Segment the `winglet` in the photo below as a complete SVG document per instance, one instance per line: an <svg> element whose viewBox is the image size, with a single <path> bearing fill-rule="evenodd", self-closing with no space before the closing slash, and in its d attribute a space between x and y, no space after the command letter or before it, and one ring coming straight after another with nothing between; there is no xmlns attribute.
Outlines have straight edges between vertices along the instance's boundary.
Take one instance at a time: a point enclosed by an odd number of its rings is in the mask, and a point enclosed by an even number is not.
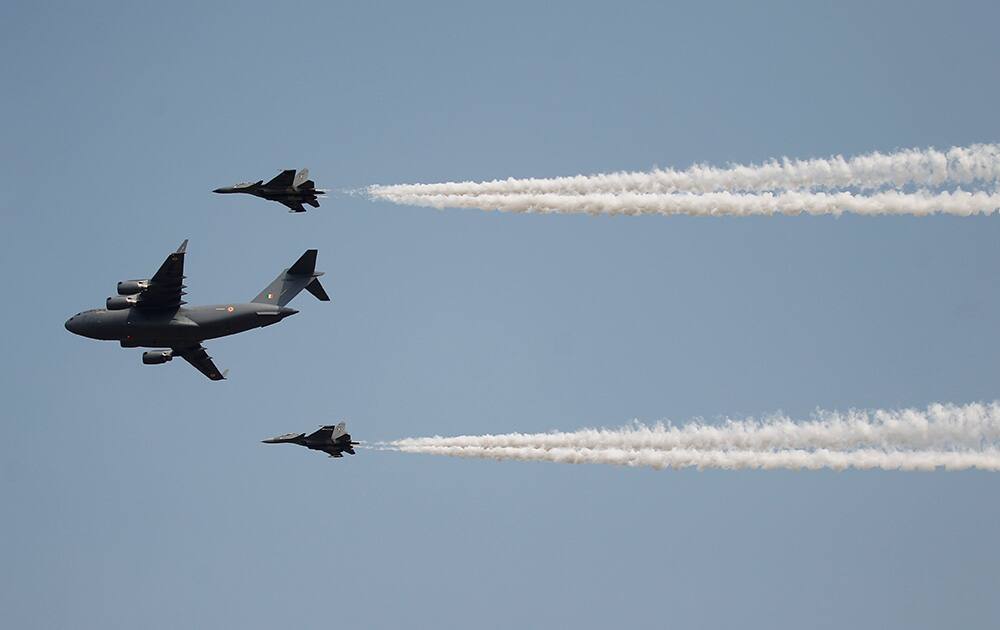
<svg viewBox="0 0 1000 630"><path fill-rule="evenodd" d="M180 245L176 251L175 253L182 254L186 252L186 248L188 243L188 239L185 239Z"/></svg>
<svg viewBox="0 0 1000 630"><path fill-rule="evenodd" d="M226 380L228 376L229 370L230 369L226 369L222 371L221 379L219 380Z"/></svg>

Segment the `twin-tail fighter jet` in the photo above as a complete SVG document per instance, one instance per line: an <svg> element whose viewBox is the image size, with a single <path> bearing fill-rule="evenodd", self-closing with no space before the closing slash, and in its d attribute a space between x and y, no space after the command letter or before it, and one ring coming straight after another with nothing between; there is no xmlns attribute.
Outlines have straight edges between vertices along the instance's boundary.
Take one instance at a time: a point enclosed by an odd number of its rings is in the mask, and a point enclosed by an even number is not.
<svg viewBox="0 0 1000 630"><path fill-rule="evenodd" d="M293 169L283 171L265 184L262 179L252 183L242 183L229 187L217 188L213 192L221 194L242 193L249 194L272 201L276 201L288 207L290 212L297 213L305 212L304 203L316 208L320 206L316 196L324 195L326 191L315 188L314 182L309 179L308 169L303 169L297 172Z"/></svg>
<svg viewBox="0 0 1000 630"><path fill-rule="evenodd" d="M223 380L227 374L218 369L202 344L206 340L236 334L255 328L272 325L299 311L285 306L304 288L323 302L330 299L319 280L322 272L315 272L317 249L308 250L249 303L232 303L206 306L184 307L184 261L187 243L186 239L176 251L170 254L151 278L118 282L116 296L107 298L105 308L78 313L65 322L65 326L70 332L93 339L119 341L122 347L141 347L164 348L142 353L142 364L163 364L179 356L212 380Z"/></svg>
<svg viewBox="0 0 1000 630"><path fill-rule="evenodd" d="M351 441L351 436L346 431L346 423L342 422L334 426L324 426L309 435L302 433L290 433L261 441L268 444L289 443L304 446L312 450L319 450L327 453L330 457L341 458L345 452L352 455L356 454L353 447L360 443Z"/></svg>

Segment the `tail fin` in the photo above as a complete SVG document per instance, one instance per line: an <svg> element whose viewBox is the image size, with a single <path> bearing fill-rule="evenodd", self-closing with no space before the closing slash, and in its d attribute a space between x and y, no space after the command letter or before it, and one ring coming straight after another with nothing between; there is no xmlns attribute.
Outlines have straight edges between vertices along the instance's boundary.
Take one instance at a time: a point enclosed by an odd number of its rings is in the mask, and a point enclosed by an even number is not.
<svg viewBox="0 0 1000 630"><path fill-rule="evenodd" d="M280 306L284 306L288 303L304 288L322 301L330 301L318 278L324 273L315 271L317 250L311 249L305 252L292 266L285 270L260 293L253 299L253 303L274 304Z"/></svg>
<svg viewBox="0 0 1000 630"><path fill-rule="evenodd" d="M300 188L301 185L309 179L309 172L307 168L303 168L296 173L292 182L292 187L296 189Z"/></svg>
<svg viewBox="0 0 1000 630"><path fill-rule="evenodd" d="M331 434L332 441L342 448L344 453L345 452L355 456L356 452L353 446L359 443L351 441L351 436L346 430L346 422L339 422L334 428Z"/></svg>

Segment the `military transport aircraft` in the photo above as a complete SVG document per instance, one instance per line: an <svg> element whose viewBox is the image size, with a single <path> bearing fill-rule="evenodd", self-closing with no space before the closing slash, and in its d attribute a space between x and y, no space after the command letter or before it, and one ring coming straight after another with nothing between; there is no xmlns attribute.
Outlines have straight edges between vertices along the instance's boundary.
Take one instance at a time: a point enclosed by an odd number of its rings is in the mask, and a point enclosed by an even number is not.
<svg viewBox="0 0 1000 630"><path fill-rule="evenodd" d="M71 332L91 339L119 341L122 347L143 347L166 348L142 353L142 364L163 364L178 356L187 361L211 380L223 380L227 373L219 371L202 345L204 340L236 334L250 329L271 325L299 312L285 306L304 288L323 302L330 299L319 281L322 272L315 272L317 249L308 250L248 304L237 303L184 308L184 260L187 243L186 239L173 254L169 255L159 269L151 278L118 282L116 296L107 298L105 308L78 313L65 322L65 328Z"/></svg>
<svg viewBox="0 0 1000 630"><path fill-rule="evenodd" d="M213 192L222 194L239 193L249 194L280 203L286 206L294 213L305 212L304 203L316 208L320 207L316 196L326 194L324 190L316 189L313 181L308 179L308 169L303 169L297 172L293 169L284 171L265 184L262 180L237 184L230 187L217 188Z"/></svg>
<svg viewBox="0 0 1000 630"><path fill-rule="evenodd" d="M319 450L325 452L331 457L342 458L344 452L354 455L356 453L353 447L360 443L351 441L351 436L346 431L346 423L342 422L334 426L323 426L308 436L304 433L290 433L261 441L268 444L289 443L305 446L312 450Z"/></svg>

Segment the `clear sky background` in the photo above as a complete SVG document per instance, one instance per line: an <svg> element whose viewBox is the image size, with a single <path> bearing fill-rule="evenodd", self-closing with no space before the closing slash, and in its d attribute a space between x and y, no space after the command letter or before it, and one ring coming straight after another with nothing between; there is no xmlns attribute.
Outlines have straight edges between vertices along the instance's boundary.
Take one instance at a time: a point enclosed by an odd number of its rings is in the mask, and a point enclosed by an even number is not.
<svg viewBox="0 0 1000 630"><path fill-rule="evenodd" d="M999 218L738 218L535 216L409 208L338 194L302 216L256 198L212 195L212 188L307 165L320 186L346 190L371 184L555 175L862 152L1000 141L997 3L498 3L5 3L0 8L0 186L0 260L6 285L0 382L5 402L0 457L0 625L11 628L344 627L505 627L996 628L1000 623L1000 475L986 473L676 471L466 460L370 451L339 461L300 448L261 445L262 438L345 419L356 438L372 441L422 435L546 430L784 412L806 419L815 409L882 408L995 400L1000 386ZM185 237L191 303L249 300L307 247L316 247L332 303L297 297L300 314L276 326L207 344L230 381L213 384L183 362L145 368L138 350L76 337L62 329L68 315L102 305L119 280L147 277Z"/></svg>

